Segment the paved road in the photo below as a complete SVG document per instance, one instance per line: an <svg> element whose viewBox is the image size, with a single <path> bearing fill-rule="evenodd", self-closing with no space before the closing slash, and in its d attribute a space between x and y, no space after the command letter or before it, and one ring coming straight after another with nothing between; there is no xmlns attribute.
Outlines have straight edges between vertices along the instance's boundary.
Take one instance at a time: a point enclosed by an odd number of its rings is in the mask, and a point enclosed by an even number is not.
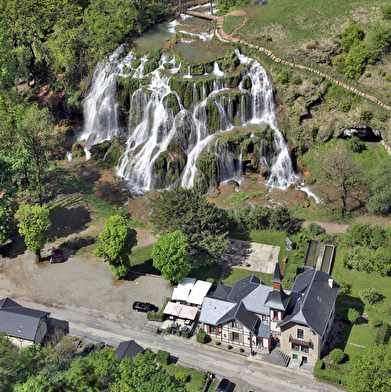
<svg viewBox="0 0 391 392"><path fill-rule="evenodd" d="M251 358L223 351L214 347L204 346L192 340L188 341L169 335L156 335L154 326L147 322L146 315L139 313L133 313L131 318L121 317L105 312L95 316L93 311L86 308L69 307L65 309L49 303L39 304L29 301L17 300L22 306L50 311L53 319L68 320L70 334L96 341L103 341L116 347L122 340L133 339L146 348L150 348L154 351L159 349L168 351L174 356L178 358L178 364L203 371L208 370L219 377L228 377L237 384L239 390L243 391L292 392L335 392L345 390L321 382L310 375L289 369L258 362ZM5 291L0 291L1 299L10 294Z"/></svg>

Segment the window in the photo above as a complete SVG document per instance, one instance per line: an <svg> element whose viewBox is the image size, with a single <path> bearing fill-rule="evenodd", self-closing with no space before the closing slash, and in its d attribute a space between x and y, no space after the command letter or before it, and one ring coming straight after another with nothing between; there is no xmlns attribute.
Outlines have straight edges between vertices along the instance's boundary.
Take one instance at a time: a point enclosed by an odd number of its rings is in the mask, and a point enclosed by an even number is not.
<svg viewBox="0 0 391 392"><path fill-rule="evenodd" d="M214 334L215 336L216 332L216 327L214 326L210 326L210 334Z"/></svg>
<svg viewBox="0 0 391 392"><path fill-rule="evenodd" d="M308 357L304 356L302 358L302 364L306 364L307 362L307 358Z"/></svg>
<svg viewBox="0 0 391 392"><path fill-rule="evenodd" d="M238 321L232 321L232 327L235 328L239 328L239 324Z"/></svg>
<svg viewBox="0 0 391 392"><path fill-rule="evenodd" d="M233 332L232 335L232 340L235 342L239 343L239 333Z"/></svg>
<svg viewBox="0 0 391 392"><path fill-rule="evenodd" d="M268 316L266 315L262 315L262 321L268 321Z"/></svg>
<svg viewBox="0 0 391 392"><path fill-rule="evenodd" d="M297 354L293 354L293 359L298 359L298 355Z"/></svg>
<svg viewBox="0 0 391 392"><path fill-rule="evenodd" d="M309 353L309 347L303 346L301 346L301 351L307 353Z"/></svg>
<svg viewBox="0 0 391 392"><path fill-rule="evenodd" d="M300 329L298 329L297 332L297 338L299 339L303 339L304 337L304 330Z"/></svg>
<svg viewBox="0 0 391 392"><path fill-rule="evenodd" d="M300 345L298 344L292 343L292 350L299 351L300 351Z"/></svg>
<svg viewBox="0 0 391 392"><path fill-rule="evenodd" d="M278 319L278 311L275 311L274 309L273 313L273 317L274 319Z"/></svg>

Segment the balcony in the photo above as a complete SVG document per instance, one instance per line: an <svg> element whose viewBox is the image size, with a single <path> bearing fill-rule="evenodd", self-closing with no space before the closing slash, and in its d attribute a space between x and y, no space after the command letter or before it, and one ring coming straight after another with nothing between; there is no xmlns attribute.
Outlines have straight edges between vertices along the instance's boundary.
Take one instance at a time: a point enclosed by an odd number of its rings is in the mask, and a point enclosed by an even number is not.
<svg viewBox="0 0 391 392"><path fill-rule="evenodd" d="M293 335L290 335L289 338L289 342L294 344L310 348L313 348L313 344L311 340L307 341L300 339L296 339L291 336ZM303 349L302 351L304 351Z"/></svg>

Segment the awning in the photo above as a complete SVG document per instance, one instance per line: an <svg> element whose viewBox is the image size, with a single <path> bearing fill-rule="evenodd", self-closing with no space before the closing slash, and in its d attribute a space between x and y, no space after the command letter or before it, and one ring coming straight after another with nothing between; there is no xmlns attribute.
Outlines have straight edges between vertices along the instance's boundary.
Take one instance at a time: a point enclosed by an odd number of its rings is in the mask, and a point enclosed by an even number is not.
<svg viewBox="0 0 391 392"><path fill-rule="evenodd" d="M190 278L186 277L182 279L182 280L178 285L178 287L174 288L172 298L174 300L178 300L187 302L188 297L190 292L193 288L196 281L196 279L194 278Z"/></svg>
<svg viewBox="0 0 391 392"><path fill-rule="evenodd" d="M168 302L165 308L163 313L171 315L176 316L178 317L182 309L183 305L179 303L172 302Z"/></svg>
<svg viewBox="0 0 391 392"><path fill-rule="evenodd" d="M184 305L182 305L182 308L179 315L179 318L184 319L194 320L196 317L198 310L198 308Z"/></svg>
<svg viewBox="0 0 391 392"><path fill-rule="evenodd" d="M212 285L212 283L207 282L199 280L195 283L195 284L191 291L190 295L188 297L187 302L192 304L201 305L205 296L206 296L209 290Z"/></svg>

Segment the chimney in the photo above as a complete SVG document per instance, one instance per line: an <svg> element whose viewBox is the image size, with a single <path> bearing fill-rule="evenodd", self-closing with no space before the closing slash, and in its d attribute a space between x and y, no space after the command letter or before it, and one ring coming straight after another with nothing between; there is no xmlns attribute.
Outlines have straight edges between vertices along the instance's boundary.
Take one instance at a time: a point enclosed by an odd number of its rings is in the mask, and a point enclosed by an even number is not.
<svg viewBox="0 0 391 392"><path fill-rule="evenodd" d="M328 281L329 286L332 288L333 288L333 282L334 282L332 278L329 278Z"/></svg>

